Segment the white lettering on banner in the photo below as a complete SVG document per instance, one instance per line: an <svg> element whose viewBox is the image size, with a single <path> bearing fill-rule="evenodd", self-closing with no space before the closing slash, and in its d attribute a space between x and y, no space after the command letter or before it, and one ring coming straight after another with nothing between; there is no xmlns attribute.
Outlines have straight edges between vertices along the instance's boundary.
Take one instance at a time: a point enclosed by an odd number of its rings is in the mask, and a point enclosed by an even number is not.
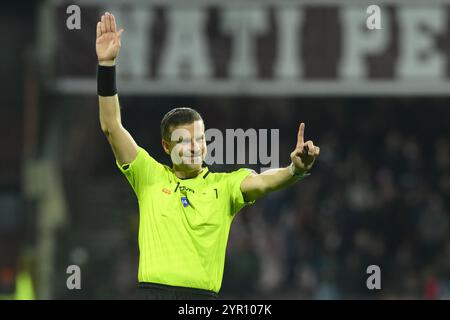
<svg viewBox="0 0 450 320"><path fill-rule="evenodd" d="M143 79L149 76L150 69L151 41L150 42L151 26L154 12L147 7L131 7L125 8L121 6L113 7L110 6L103 11L113 12L119 29L123 28L124 32L122 36L121 43L122 44L118 60L120 67L119 77L127 79Z"/></svg>
<svg viewBox="0 0 450 320"><path fill-rule="evenodd" d="M399 12L400 24L400 31L402 35L400 39L400 54L399 61L397 65L397 73L401 78L416 77L443 78L445 75L445 61L443 55L437 50L436 43L436 36L444 33L447 21L445 20L446 12L442 7L413 8L401 7Z"/></svg>
<svg viewBox="0 0 450 320"><path fill-rule="evenodd" d="M168 94L276 96L359 95L448 95L450 83L450 52L443 42L450 31L447 12L450 8L450 0L429 0L425 3L410 3L406 0L385 0L376 3L380 6L335 0L267 1L242 0L238 1L212 2L193 0L141 0L122 6L118 0L112 0L106 5L96 0L82 0L84 25L88 23L94 27L99 13L106 11L114 13L119 27L124 29L121 52L118 61L118 85L121 94ZM62 44L43 51L42 62L49 66L45 81L49 88L61 93L95 94L95 61L81 50L93 39L90 30L73 31L66 28L67 21L74 27L76 21L66 14L67 2L56 0L45 4L49 14L40 16L40 39L60 39ZM55 20L58 14L64 14L59 20Z"/></svg>
<svg viewBox="0 0 450 320"><path fill-rule="evenodd" d="M210 59L204 30L205 12L199 8L191 9L171 8L169 12L169 24L167 43L162 55L160 75L167 78L173 77L178 78L183 74L184 68L188 69L191 76L198 77L210 77L211 73Z"/></svg>
<svg viewBox="0 0 450 320"><path fill-rule="evenodd" d="M267 22L266 11L261 8L256 7L251 9L231 8L225 8L223 14L223 30L231 34L233 41L233 51L231 64L229 68L229 74L233 77L239 78L252 77L257 76L256 55L256 42L255 36L267 31Z"/></svg>
<svg viewBox="0 0 450 320"><path fill-rule="evenodd" d="M380 54L385 50L389 42L390 27L385 18L385 25L383 29L375 32L371 32L364 28L366 21L366 16L364 11L359 8L349 7L344 7L341 12L341 19L344 30L343 31L346 36L343 39L343 45L342 60L339 67L340 75L345 78L362 78L367 77L367 73L368 69L366 65L367 56L371 54Z"/></svg>
<svg viewBox="0 0 450 320"><path fill-rule="evenodd" d="M302 11L297 7L286 7L276 11L276 20L278 28L278 43L277 45L278 51L276 55L275 70L275 75L279 78L298 78L302 73L302 68L300 61L299 51L300 37L298 37L299 32L299 27L302 22Z"/></svg>

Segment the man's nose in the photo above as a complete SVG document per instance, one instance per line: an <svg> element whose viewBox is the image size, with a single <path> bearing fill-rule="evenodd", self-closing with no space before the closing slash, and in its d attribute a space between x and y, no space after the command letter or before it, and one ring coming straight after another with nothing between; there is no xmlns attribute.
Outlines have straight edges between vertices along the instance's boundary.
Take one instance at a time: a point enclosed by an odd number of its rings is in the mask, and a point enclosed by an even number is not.
<svg viewBox="0 0 450 320"><path fill-rule="evenodd" d="M196 141L194 140L191 144L191 153L194 154L199 154L201 150L200 144Z"/></svg>

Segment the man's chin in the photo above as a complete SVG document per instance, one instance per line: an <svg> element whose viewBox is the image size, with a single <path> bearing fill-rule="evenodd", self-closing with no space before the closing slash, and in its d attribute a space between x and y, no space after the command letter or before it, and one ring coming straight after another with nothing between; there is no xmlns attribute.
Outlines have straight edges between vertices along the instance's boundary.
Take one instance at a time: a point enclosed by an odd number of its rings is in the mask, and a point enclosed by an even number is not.
<svg viewBox="0 0 450 320"><path fill-rule="evenodd" d="M183 163L183 166L186 171L190 171L190 172L194 171L198 171L200 170L202 166L202 162L194 162L192 163Z"/></svg>

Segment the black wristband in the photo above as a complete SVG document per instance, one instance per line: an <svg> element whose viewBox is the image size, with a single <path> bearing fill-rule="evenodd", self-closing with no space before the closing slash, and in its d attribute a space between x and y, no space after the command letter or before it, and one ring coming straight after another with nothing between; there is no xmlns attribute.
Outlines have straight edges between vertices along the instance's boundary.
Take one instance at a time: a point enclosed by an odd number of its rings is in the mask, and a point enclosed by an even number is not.
<svg viewBox="0 0 450 320"><path fill-rule="evenodd" d="M97 92L99 96L113 96L117 93L116 82L116 69L115 65L113 66L104 66L98 65L97 76Z"/></svg>

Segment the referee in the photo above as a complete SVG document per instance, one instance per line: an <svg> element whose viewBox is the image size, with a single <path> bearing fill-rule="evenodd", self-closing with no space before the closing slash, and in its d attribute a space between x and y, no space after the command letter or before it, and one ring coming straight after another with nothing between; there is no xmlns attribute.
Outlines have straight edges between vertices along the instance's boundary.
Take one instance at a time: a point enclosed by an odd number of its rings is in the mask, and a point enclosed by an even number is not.
<svg viewBox="0 0 450 320"><path fill-rule="evenodd" d="M188 108L176 108L167 113L161 121L162 146L171 159L174 166L168 167L158 162L136 143L126 129L122 125L115 79L115 61L120 50L122 30L117 30L114 16L106 11L96 27L96 51L99 63L97 77L101 128L111 146L119 168L131 185L138 199L140 215L138 243L140 251L138 277L140 291L146 299L216 299L221 287L228 236L232 220L240 209L268 193L288 186L307 175L320 151L311 141L304 142L304 123L300 124L296 148L291 154L291 165L285 168L274 169L258 174L244 168L228 173L212 173L202 165L206 155L205 129L203 119L195 110Z"/></svg>

